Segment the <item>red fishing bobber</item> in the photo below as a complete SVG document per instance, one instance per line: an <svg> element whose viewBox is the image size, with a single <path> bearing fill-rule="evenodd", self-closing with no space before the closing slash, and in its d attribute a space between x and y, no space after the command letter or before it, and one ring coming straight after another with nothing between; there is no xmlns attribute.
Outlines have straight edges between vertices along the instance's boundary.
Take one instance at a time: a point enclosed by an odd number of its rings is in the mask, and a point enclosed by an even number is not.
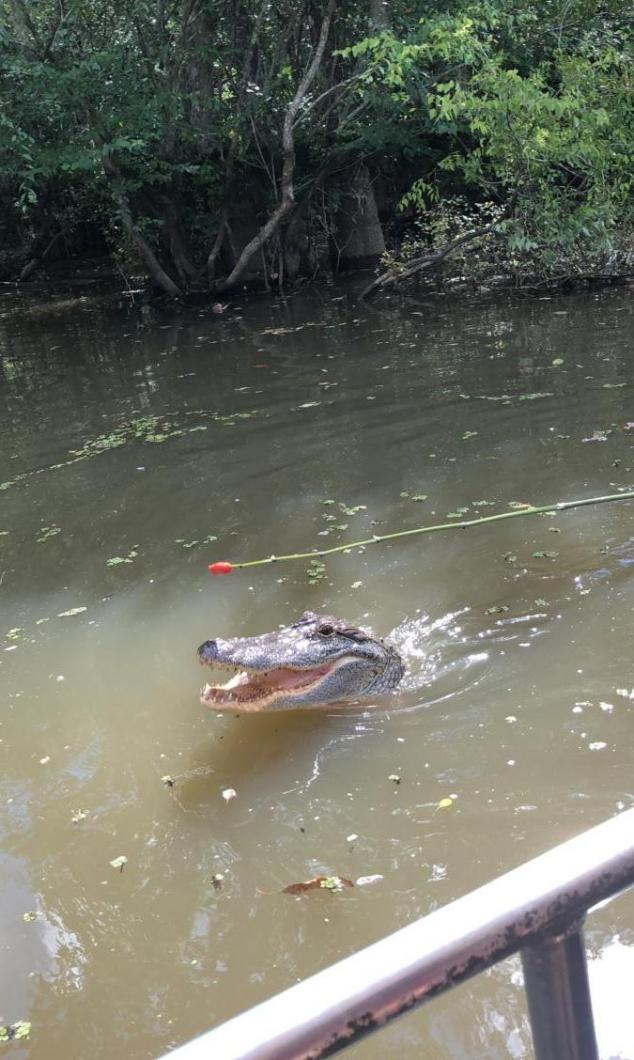
<svg viewBox="0 0 634 1060"><path fill-rule="evenodd" d="M232 563L225 561L218 561L210 564L208 567L209 572L213 575L222 575L231 573L233 569Z"/></svg>

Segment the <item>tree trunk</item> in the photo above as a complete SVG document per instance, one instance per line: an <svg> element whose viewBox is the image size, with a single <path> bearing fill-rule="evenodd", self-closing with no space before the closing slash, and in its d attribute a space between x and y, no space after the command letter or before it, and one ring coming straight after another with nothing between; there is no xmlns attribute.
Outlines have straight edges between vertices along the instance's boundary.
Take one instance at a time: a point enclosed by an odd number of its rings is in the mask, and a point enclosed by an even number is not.
<svg viewBox="0 0 634 1060"><path fill-rule="evenodd" d="M389 0L370 0L370 22L371 26L374 31L381 31L389 29L390 23L388 12L388 4Z"/></svg>
<svg viewBox="0 0 634 1060"><path fill-rule="evenodd" d="M64 230L60 231L49 241L41 252L35 252L30 260L26 264L21 271L17 281L18 283L25 282L41 265L59 238L64 234Z"/></svg>
<svg viewBox="0 0 634 1060"><path fill-rule="evenodd" d="M147 268L150 275L159 288L172 299L182 297L182 292L162 267L151 248L135 224L133 219L128 201L122 186L121 174L113 160L108 156L104 156L103 163L123 225L130 238Z"/></svg>
<svg viewBox="0 0 634 1060"><path fill-rule="evenodd" d="M189 259L175 206L169 198L165 197L162 200L166 234L168 239L170 255L179 276L182 286L186 288L192 283L200 282L200 274Z"/></svg>
<svg viewBox="0 0 634 1060"><path fill-rule="evenodd" d="M377 264L386 248L380 221L373 187L369 172L363 163L358 168L343 194L340 208L337 212L333 237L334 263L336 271Z"/></svg>

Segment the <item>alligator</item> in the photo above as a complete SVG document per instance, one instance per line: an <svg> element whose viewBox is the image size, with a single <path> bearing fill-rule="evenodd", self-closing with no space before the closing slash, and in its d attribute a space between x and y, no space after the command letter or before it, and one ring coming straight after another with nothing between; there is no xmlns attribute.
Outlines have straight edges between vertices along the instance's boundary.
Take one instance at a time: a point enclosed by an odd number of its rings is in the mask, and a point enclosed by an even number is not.
<svg viewBox="0 0 634 1060"><path fill-rule="evenodd" d="M351 700L361 702L396 690L404 673L404 666L398 653L367 630L352 626L334 617L307 611L294 624L263 635L222 640L208 640L198 648L198 658L203 665L232 670L233 676L223 685L206 685L201 691L201 703L215 710L239 713L328 707Z"/></svg>

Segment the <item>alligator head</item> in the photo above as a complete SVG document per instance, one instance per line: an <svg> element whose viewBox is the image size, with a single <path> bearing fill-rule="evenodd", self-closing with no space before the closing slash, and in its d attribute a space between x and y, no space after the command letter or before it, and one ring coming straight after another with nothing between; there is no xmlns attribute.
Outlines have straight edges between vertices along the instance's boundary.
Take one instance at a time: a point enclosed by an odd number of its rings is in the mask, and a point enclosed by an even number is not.
<svg viewBox="0 0 634 1060"><path fill-rule="evenodd" d="M202 664L231 670L233 675L225 685L206 685L201 693L201 703L218 711L253 712L324 707L347 700L363 700L392 691L397 687L404 673L404 667L398 654L366 630L350 626L341 620L307 611L294 625L255 637L207 641L198 648L198 657Z"/></svg>

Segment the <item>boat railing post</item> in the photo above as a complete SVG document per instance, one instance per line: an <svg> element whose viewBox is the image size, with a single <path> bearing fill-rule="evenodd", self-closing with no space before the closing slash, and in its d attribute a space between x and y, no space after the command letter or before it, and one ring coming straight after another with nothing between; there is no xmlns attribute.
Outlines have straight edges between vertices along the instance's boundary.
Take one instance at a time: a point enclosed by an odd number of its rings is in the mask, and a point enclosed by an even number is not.
<svg viewBox="0 0 634 1060"><path fill-rule="evenodd" d="M538 941L523 948L521 954L532 1035L536 1060L599 1060L592 1009L582 924L577 922L567 930L558 934L548 934Z"/></svg>

